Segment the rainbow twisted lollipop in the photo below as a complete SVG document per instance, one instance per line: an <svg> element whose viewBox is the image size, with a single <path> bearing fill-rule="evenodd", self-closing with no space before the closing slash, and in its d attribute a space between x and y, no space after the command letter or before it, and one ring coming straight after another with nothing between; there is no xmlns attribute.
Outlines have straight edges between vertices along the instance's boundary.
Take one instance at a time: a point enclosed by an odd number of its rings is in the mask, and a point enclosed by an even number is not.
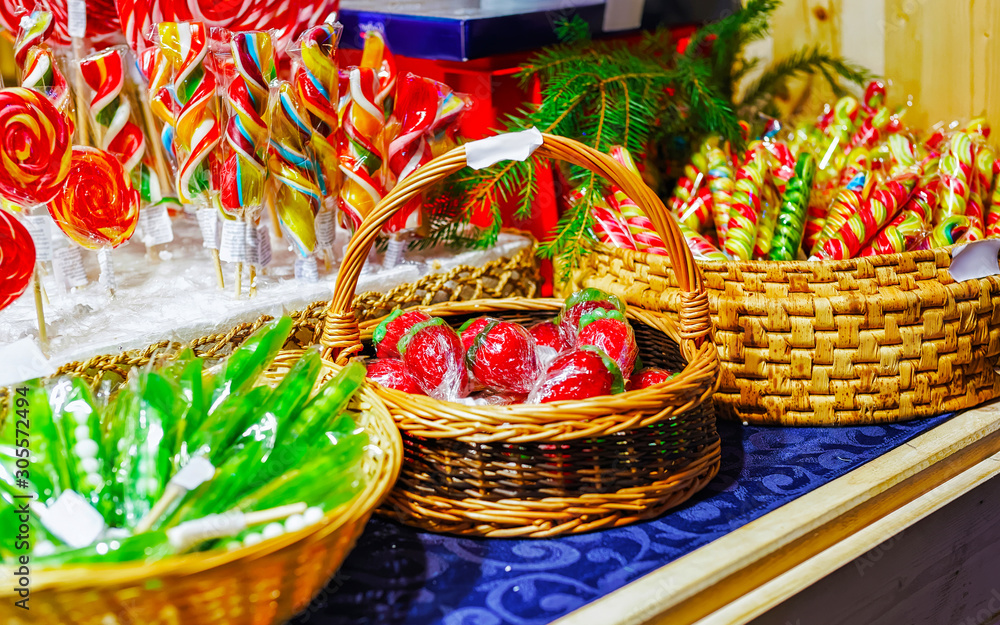
<svg viewBox="0 0 1000 625"><path fill-rule="evenodd" d="M904 210L885 226L875 237L870 244L861 251L861 256L870 256L906 252L926 231L926 225L924 219L915 212Z"/></svg>
<svg viewBox="0 0 1000 625"><path fill-rule="evenodd" d="M708 149L706 156L708 171L709 187L712 193L712 217L720 243L724 243L731 208L734 182L734 173L733 166L728 155L717 143Z"/></svg>
<svg viewBox="0 0 1000 625"><path fill-rule="evenodd" d="M835 141L844 146L848 145L852 134L855 129L860 107L856 99L851 96L844 96L834 104L831 121L826 130L828 136Z"/></svg>
<svg viewBox="0 0 1000 625"><path fill-rule="evenodd" d="M304 108L296 97L294 88L290 83L283 81L278 84L276 97L271 98L270 120L271 124L268 164L274 191L276 211L281 228L291 241L295 250L300 256L305 257L314 252L316 245L315 217L321 204L320 190L313 163L304 146L310 135L310 129L306 121Z"/></svg>
<svg viewBox="0 0 1000 625"><path fill-rule="evenodd" d="M271 35L265 32L244 32L234 34L230 44L237 74L226 90L226 99L230 114L225 136L228 153L222 175L220 200L222 208L228 213L243 218L248 210L252 213L259 211L263 201L263 192L267 169L265 158L268 141L268 129L264 119L269 103L270 83L276 76Z"/></svg>
<svg viewBox="0 0 1000 625"><path fill-rule="evenodd" d="M923 250L949 246L957 243L964 238L972 224L967 216L963 215L956 215L947 217L934 226L930 233L913 248L916 250Z"/></svg>
<svg viewBox="0 0 1000 625"><path fill-rule="evenodd" d="M370 30L364 35L365 39L360 67L374 69L378 77L379 89L375 97L375 101L384 111L391 112L395 108L392 98L395 89L396 77L396 67L394 58L388 48L384 33L378 30Z"/></svg>
<svg viewBox="0 0 1000 625"><path fill-rule="evenodd" d="M678 180L668 205L678 220L686 223L692 230L701 231L712 218L711 213L710 202L706 203L705 198L712 199L710 190L705 196L698 193L706 183L707 162L706 157L701 153L700 149L692 155L690 162L685 165L683 174Z"/></svg>
<svg viewBox="0 0 1000 625"><path fill-rule="evenodd" d="M23 67L23 73L22 86L42 92L50 99L59 111L67 113L70 107L70 91L64 76L55 63L51 50L46 46L36 46L28 50Z"/></svg>
<svg viewBox="0 0 1000 625"><path fill-rule="evenodd" d="M831 204L822 230L818 236L812 248L813 253L824 242L832 237L842 228L849 218L861 209L868 194L874 186L874 179L869 172L859 172L848 184L840 190Z"/></svg>
<svg viewBox="0 0 1000 625"><path fill-rule="evenodd" d="M438 105L438 86L434 81L408 73L399 79L396 89L395 112L397 135L389 142L387 151L389 172L396 185L433 158L428 140ZM396 213L386 226L386 231L393 232L416 228L420 225L420 211L422 204L422 195L418 194Z"/></svg>
<svg viewBox="0 0 1000 625"><path fill-rule="evenodd" d="M848 219L846 223L829 239L821 243L819 249L815 251L811 260L837 260L854 257L876 234L896 216L906 202L916 183L918 176L914 171L908 171L894 177L874 191L863 207Z"/></svg>
<svg viewBox="0 0 1000 625"><path fill-rule="evenodd" d="M297 95L307 111L311 135L309 144L319 164L320 177L319 182L325 196L336 196L338 164L336 137L339 126L338 115L338 69L336 61L336 50L341 31L339 25L324 24L305 31L299 39L300 53L300 65L295 72L294 83Z"/></svg>
<svg viewBox="0 0 1000 625"><path fill-rule="evenodd" d="M709 261L719 261L724 262L730 260L728 256L720 250L706 238L698 233L692 230L685 224L681 222L678 227L693 255L696 260ZM663 252L656 252L666 256L666 251L664 248Z"/></svg>
<svg viewBox="0 0 1000 625"><path fill-rule="evenodd" d="M340 170L344 177L339 196L339 206L355 229L360 226L362 220L374 207L384 194L381 171L382 167L382 151L378 144L385 122L382 108L374 100L378 92L378 79L373 69L356 67L349 70L348 95L343 115L343 125L339 140L338 151Z"/></svg>
<svg viewBox="0 0 1000 625"><path fill-rule="evenodd" d="M623 249L636 250L637 246L631 237L627 228L622 222L620 217L603 197L598 197L591 208L591 213L595 220L594 229L599 241L603 242L609 245ZM567 198L571 206L583 201L585 195L582 189L575 189Z"/></svg>
<svg viewBox="0 0 1000 625"><path fill-rule="evenodd" d="M968 133L962 132L957 132L952 137L939 162L939 170L941 177L941 193L937 209L935 213L935 222L941 222L946 216L965 215L970 191L970 178L974 164L974 148L972 140Z"/></svg>
<svg viewBox="0 0 1000 625"><path fill-rule="evenodd" d="M612 202L624 222L630 236L637 250L666 256L667 252L664 243L646 213L618 187L613 185L611 189L612 193ZM638 168L630 153L623 146L613 146L609 152L612 157L635 174L640 175Z"/></svg>
<svg viewBox="0 0 1000 625"><path fill-rule="evenodd" d="M28 52L34 47L44 44L52 36L54 26L52 13L47 11L40 11L36 10L21 19L18 33L13 46L16 64L21 68L25 65Z"/></svg>
<svg viewBox="0 0 1000 625"><path fill-rule="evenodd" d="M987 216L987 237L1000 236L1000 157L994 161L992 168L995 182L990 201L990 209Z"/></svg>
<svg viewBox="0 0 1000 625"><path fill-rule="evenodd" d="M212 161L214 151L221 141L221 131L215 108L216 82L214 74L206 68L204 63L208 50L208 33L204 24L197 22L178 23L169 22L158 24L160 50L172 67L174 94L180 106L176 119L175 131L178 148L179 166L177 176L177 190L182 202L193 203L195 199L209 191L212 185Z"/></svg>
<svg viewBox="0 0 1000 625"><path fill-rule="evenodd" d="M770 173L769 161L770 155L760 141L753 141L748 148L744 162L737 172L730 214L730 220L726 231L725 252L735 259L742 260L750 260L757 237L757 227L761 217L761 206L763 190Z"/></svg>
<svg viewBox="0 0 1000 625"><path fill-rule="evenodd" d="M116 156L122 164L128 174L141 162L146 150L144 134L139 126L133 122L131 116L132 108L130 102L123 94L125 82L125 74L122 54L120 50L112 48L88 57L80 62L80 71L86 83L94 92L89 106L92 117L103 131L102 148Z"/></svg>

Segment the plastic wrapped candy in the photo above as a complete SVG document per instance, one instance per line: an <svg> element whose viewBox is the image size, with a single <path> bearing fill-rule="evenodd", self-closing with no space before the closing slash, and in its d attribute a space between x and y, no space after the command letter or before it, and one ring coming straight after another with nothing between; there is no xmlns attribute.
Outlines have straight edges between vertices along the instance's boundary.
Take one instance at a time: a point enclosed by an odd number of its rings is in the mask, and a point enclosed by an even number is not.
<svg viewBox="0 0 1000 625"><path fill-rule="evenodd" d="M451 400L468 396L469 380L463 357L464 352L459 335L440 318L432 318L412 326L398 341L398 349L407 368L417 380L421 388L430 396L436 399Z"/></svg>
<svg viewBox="0 0 1000 625"><path fill-rule="evenodd" d="M528 329L535 342L535 349L539 367L543 369L560 353L572 347L565 340L559 326L551 321L545 321L536 324Z"/></svg>
<svg viewBox="0 0 1000 625"><path fill-rule="evenodd" d="M36 254L33 241L27 230L12 216L0 209L0 311L18 298L25 290L30 283L35 263Z"/></svg>
<svg viewBox="0 0 1000 625"><path fill-rule="evenodd" d="M632 374L627 385L628 390L638 390L651 387L666 381L678 374L658 367L647 367Z"/></svg>
<svg viewBox="0 0 1000 625"><path fill-rule="evenodd" d="M396 310L380 323L373 334L373 340L378 358L400 358L400 353L397 346L400 339L411 328L419 323L427 321L431 319L430 315L420 310L416 310L405 312L401 310Z"/></svg>
<svg viewBox="0 0 1000 625"><path fill-rule="evenodd" d="M572 349L560 355L551 363L530 393L527 403L545 403L564 400L580 400L598 396L621 393L624 389L624 381L617 364L600 350L594 347L586 347Z"/></svg>
<svg viewBox="0 0 1000 625"><path fill-rule="evenodd" d="M585 313L580 317L577 346L593 346L599 348L614 360L619 367L623 376L627 378L631 375L638 352L634 331L621 312L617 310L596 309Z"/></svg>
<svg viewBox="0 0 1000 625"><path fill-rule="evenodd" d="M25 206L29 206L50 201L59 194L70 171L71 159L71 144L70 129L62 113L39 92L23 88L0 89L0 128L3 128L4 140L0 146L0 195L14 203Z"/></svg>
<svg viewBox="0 0 1000 625"><path fill-rule="evenodd" d="M384 387L401 391L412 394L425 395L417 381L409 371L401 360L393 358L380 358L367 362L367 378Z"/></svg>
<svg viewBox="0 0 1000 625"><path fill-rule="evenodd" d="M471 348L474 341L478 334L492 321L497 321L497 319L483 315L482 317L474 318L467 321L459 328L459 333L462 340L463 347L466 352Z"/></svg>
<svg viewBox="0 0 1000 625"><path fill-rule="evenodd" d="M526 329L515 323L493 319L488 321L473 338L466 356L466 361L470 371L477 382L491 390L503 393L528 394L538 374L538 364L533 339Z"/></svg>
<svg viewBox="0 0 1000 625"><path fill-rule="evenodd" d="M619 298L594 288L587 288L571 295L566 301L563 309L556 321L562 331L565 342L569 345L575 345L580 318L585 313L597 309L616 310L625 313L625 306Z"/></svg>

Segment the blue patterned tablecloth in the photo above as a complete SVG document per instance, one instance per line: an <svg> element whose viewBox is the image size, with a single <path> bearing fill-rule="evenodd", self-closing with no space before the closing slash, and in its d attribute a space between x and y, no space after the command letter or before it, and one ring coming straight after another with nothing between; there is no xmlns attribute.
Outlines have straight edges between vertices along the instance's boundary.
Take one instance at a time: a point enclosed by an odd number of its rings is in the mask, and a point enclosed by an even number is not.
<svg viewBox="0 0 1000 625"><path fill-rule="evenodd" d="M550 622L718 538L881 455L949 419L950 415L903 424L846 428L766 428L719 422L723 450L721 472L709 486L686 504L654 520L627 527L549 540L468 539L422 532L379 518L373 519L339 573L320 596L294 623L317 625L541 625Z"/></svg>

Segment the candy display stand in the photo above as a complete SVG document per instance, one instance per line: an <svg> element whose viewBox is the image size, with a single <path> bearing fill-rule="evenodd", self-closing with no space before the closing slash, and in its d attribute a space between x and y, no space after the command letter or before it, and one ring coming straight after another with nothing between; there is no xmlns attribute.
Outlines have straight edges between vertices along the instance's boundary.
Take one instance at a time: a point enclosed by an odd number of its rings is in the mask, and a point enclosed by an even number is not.
<svg viewBox="0 0 1000 625"><path fill-rule="evenodd" d="M387 494L398 474L402 457L401 440L383 401L367 386L352 402L351 409L360 411L360 423L372 438L362 467L369 479L363 491L352 501L330 512L321 523L240 549L187 555L147 564L76 566L50 570L32 570L30 621L52 625L94 625L106 623L127 623L205 625L221 623L232 625L267 625L283 623L307 606L337 570L356 541L371 514ZM0 618L9 623L22 622L24 612L13 604L18 598L12 585L1 591ZM280 355L275 367L289 366L297 354L290 352Z"/></svg>
<svg viewBox="0 0 1000 625"><path fill-rule="evenodd" d="M899 421L968 408L1000 396L1000 378L994 369L1000 348L1000 275L958 282L949 272L954 247L834 261L763 261L699 262L716 327L715 338L722 363L721 387L715 398L723 412L749 423L792 425L855 425ZM615 294L634 307L677 313L685 300L684 284L667 257L601 246L588 255L566 291L589 285Z"/></svg>
<svg viewBox="0 0 1000 625"><path fill-rule="evenodd" d="M655 193L611 158L570 139L546 135L535 156L567 161L608 177L650 212L676 263L684 294L678 324L659 312L628 311L643 362L680 372L665 383L637 391L586 400L504 406L470 406L378 388L404 437L406 460L399 484L392 494L386 512L407 523L435 531L485 536L547 537L627 524L656 515L682 502L708 483L719 469L720 450L711 403L706 401L717 386L718 364L701 276L679 231ZM359 325L352 303L361 267L382 225L409 199L426 187L467 166L466 145L433 160L392 190L366 218L348 248L321 337L326 354L342 363L361 352L377 321ZM485 314L523 321L555 316L561 303L550 299L507 298L435 305L423 309L456 325L471 316Z"/></svg>

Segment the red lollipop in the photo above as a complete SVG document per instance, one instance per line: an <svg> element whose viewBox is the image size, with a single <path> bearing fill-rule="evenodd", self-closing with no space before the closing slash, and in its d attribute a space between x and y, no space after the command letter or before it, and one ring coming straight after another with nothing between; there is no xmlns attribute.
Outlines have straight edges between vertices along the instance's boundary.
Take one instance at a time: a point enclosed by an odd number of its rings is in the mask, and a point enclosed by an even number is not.
<svg viewBox="0 0 1000 625"><path fill-rule="evenodd" d="M61 193L48 205L49 213L64 233L81 246L93 249L118 247L132 236L138 221L139 194L133 187L121 164L115 156L100 149L84 146L74 146L72 152L72 163L67 183Z"/></svg>
<svg viewBox="0 0 1000 625"><path fill-rule="evenodd" d="M46 10L53 14L53 31L50 42L60 45L68 45L71 41L68 29L68 0L2 0L0 4L0 26L12 33L18 33L20 18L36 10ZM87 17L85 37L93 43L103 43L114 39L116 34L121 30L114 0L86 0Z"/></svg>
<svg viewBox="0 0 1000 625"><path fill-rule="evenodd" d="M64 117L49 100L37 91L23 88L0 89L0 128L2 132L0 139L0 194L13 203L25 206L40 204L50 201L59 193L69 173L70 159L71 132Z"/></svg>
<svg viewBox="0 0 1000 625"><path fill-rule="evenodd" d="M22 294L30 282L34 267L36 254L33 241L27 230L9 214L0 209L0 310L6 307Z"/></svg>

